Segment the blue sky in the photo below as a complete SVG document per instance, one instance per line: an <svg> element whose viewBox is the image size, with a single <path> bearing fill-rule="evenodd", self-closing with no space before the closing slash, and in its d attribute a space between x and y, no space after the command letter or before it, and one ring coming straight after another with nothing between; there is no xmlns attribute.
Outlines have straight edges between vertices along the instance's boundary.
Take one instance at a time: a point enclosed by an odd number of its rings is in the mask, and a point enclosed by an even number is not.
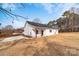
<svg viewBox="0 0 79 59"><path fill-rule="evenodd" d="M27 3L23 4L25 7L24 9L23 6L20 4L10 4L12 5L8 4L3 4L2 3L1 8L3 8L7 10L11 9L12 11L11 10L12 13L20 15L26 17L28 16L28 20L33 21L33 19L38 18L40 19L42 23L47 23L52 20L55 20L62 16L62 15L65 11L71 9L69 8L74 7L78 8L79 6L79 4L73 3ZM0 23L2 23L2 26L11 25L13 25L14 28L15 27L16 28L23 27L25 23L26 19L21 18L20 17L18 21L15 17L15 19L14 24L12 24L12 18L8 16L3 14L4 13L0 12Z"/></svg>

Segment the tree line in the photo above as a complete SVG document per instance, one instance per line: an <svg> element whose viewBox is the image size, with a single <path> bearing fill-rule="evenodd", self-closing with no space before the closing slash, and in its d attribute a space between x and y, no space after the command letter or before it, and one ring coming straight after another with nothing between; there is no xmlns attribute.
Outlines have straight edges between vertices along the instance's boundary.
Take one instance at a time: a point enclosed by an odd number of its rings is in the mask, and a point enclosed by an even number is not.
<svg viewBox="0 0 79 59"><path fill-rule="evenodd" d="M51 21L47 24L50 25L52 24L53 26L54 22L57 22L58 28L59 26L59 31L62 32L78 32L79 30L79 14L77 12L76 14L74 10L75 8L72 9L67 11L65 11L62 16L62 17L59 18L59 19L52 21ZM77 11L78 11L78 10L77 9Z"/></svg>

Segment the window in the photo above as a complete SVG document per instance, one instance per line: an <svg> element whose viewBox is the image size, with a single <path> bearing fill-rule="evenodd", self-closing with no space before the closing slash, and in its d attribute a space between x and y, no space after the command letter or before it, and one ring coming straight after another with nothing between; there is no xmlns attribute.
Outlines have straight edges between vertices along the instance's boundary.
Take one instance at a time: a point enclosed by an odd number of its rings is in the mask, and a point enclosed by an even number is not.
<svg viewBox="0 0 79 59"><path fill-rule="evenodd" d="M36 30L36 34L38 34L38 30Z"/></svg>
<svg viewBox="0 0 79 59"><path fill-rule="evenodd" d="M30 34L31 35L32 35L31 31Z"/></svg>
<svg viewBox="0 0 79 59"><path fill-rule="evenodd" d="M41 36L43 36L43 30L41 30Z"/></svg>
<svg viewBox="0 0 79 59"><path fill-rule="evenodd" d="M49 31L52 32L52 30Z"/></svg>

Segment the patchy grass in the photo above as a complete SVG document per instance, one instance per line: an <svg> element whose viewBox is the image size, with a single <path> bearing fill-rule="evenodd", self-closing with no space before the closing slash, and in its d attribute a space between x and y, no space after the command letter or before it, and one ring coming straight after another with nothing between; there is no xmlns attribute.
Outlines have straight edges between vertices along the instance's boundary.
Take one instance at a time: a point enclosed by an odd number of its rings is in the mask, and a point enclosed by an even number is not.
<svg viewBox="0 0 79 59"><path fill-rule="evenodd" d="M47 37L48 41L51 42L55 42L60 44L66 46L72 47L79 48L79 32L77 33L78 32L74 32L70 33L61 33L57 35L53 36L51 36Z"/></svg>
<svg viewBox="0 0 79 59"><path fill-rule="evenodd" d="M60 55L58 56L66 56L64 55L68 56L66 55L70 56L75 55L73 56L77 55L76 56L78 55L79 57L79 33L73 32L75 33L61 33L57 35L45 37L37 38L27 39L23 39L16 42L12 42L15 44L11 45L12 46L5 49L0 50L0 55L13 55L11 56L16 55L16 56L19 55L20 56L21 55L26 56L27 55L40 56L40 55L43 56L54 56L52 55L56 56Z"/></svg>

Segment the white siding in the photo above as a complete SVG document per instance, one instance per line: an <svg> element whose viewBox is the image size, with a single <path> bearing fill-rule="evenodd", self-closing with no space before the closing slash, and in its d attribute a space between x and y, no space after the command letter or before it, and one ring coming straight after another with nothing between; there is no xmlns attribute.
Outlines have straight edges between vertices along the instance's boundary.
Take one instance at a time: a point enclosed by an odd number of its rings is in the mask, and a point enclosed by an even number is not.
<svg viewBox="0 0 79 59"><path fill-rule="evenodd" d="M34 37L36 37L36 33L32 30L35 29L34 27L27 23L24 29L24 30L23 34L26 35ZM44 32L43 31L43 36L48 36L58 34L58 29L49 29L50 28L43 30ZM41 34L41 29L38 29L39 34L38 32L37 37L40 37L42 33ZM51 30L51 32L49 31Z"/></svg>
<svg viewBox="0 0 79 59"><path fill-rule="evenodd" d="M58 29L47 29L44 31L44 36L46 36L58 34ZM51 30L51 32L49 31Z"/></svg>
<svg viewBox="0 0 79 59"><path fill-rule="evenodd" d="M26 35L30 36L35 37L35 32L31 29L33 29L33 27L27 23L24 29L24 30L23 34Z"/></svg>

